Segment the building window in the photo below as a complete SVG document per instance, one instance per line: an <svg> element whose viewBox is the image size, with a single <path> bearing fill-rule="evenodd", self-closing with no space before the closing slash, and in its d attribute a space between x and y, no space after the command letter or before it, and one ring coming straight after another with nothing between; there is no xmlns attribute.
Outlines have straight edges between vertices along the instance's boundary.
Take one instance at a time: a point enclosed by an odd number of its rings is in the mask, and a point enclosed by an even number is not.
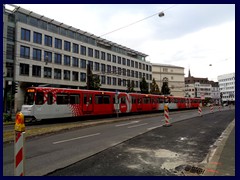
<svg viewBox="0 0 240 180"><path fill-rule="evenodd" d="M55 38L55 48L60 49L62 49L62 40L57 38Z"/></svg>
<svg viewBox="0 0 240 180"><path fill-rule="evenodd" d="M107 65L107 73L111 73L111 65Z"/></svg>
<svg viewBox="0 0 240 180"><path fill-rule="evenodd" d="M168 72L168 68L163 68L163 72Z"/></svg>
<svg viewBox="0 0 240 180"><path fill-rule="evenodd" d="M57 64L62 64L62 55L60 54L55 53L55 59L54 63Z"/></svg>
<svg viewBox="0 0 240 180"><path fill-rule="evenodd" d="M117 72L118 70L117 74L120 75L122 74L121 70L122 71L120 67L118 67L118 68Z"/></svg>
<svg viewBox="0 0 240 180"><path fill-rule="evenodd" d="M15 41L15 28L13 27L8 26L7 29L7 40L13 42Z"/></svg>
<svg viewBox="0 0 240 180"><path fill-rule="evenodd" d="M80 81L82 82L86 82L86 73L80 73Z"/></svg>
<svg viewBox="0 0 240 180"><path fill-rule="evenodd" d="M131 67L134 67L134 62L135 61L131 60Z"/></svg>
<svg viewBox="0 0 240 180"><path fill-rule="evenodd" d="M51 78L52 76L52 69L47 67L44 67L44 77L47 78Z"/></svg>
<svg viewBox="0 0 240 180"><path fill-rule="evenodd" d="M121 86L122 82L121 78L118 78L118 86Z"/></svg>
<svg viewBox="0 0 240 180"><path fill-rule="evenodd" d="M112 62L115 63L116 63L116 56L114 54L112 57Z"/></svg>
<svg viewBox="0 0 240 180"><path fill-rule="evenodd" d="M70 80L70 71L68 70L64 70L64 80Z"/></svg>
<svg viewBox="0 0 240 180"><path fill-rule="evenodd" d="M30 48L25 46L21 46L20 49L20 57L29 59L30 57Z"/></svg>
<svg viewBox="0 0 240 180"><path fill-rule="evenodd" d="M89 57L93 57L93 49L92 48L88 48L88 55Z"/></svg>
<svg viewBox="0 0 240 180"><path fill-rule="evenodd" d="M126 75L126 69L122 69L122 73L125 77Z"/></svg>
<svg viewBox="0 0 240 180"><path fill-rule="evenodd" d="M99 59L100 58L99 51L97 50L95 50L95 58Z"/></svg>
<svg viewBox="0 0 240 180"><path fill-rule="evenodd" d="M131 70L131 77L134 77L134 72L135 71Z"/></svg>
<svg viewBox="0 0 240 180"><path fill-rule="evenodd" d="M93 62L92 61L88 61L89 66L90 64L90 69L93 70Z"/></svg>
<svg viewBox="0 0 240 180"><path fill-rule="evenodd" d="M105 73L106 70L105 65L106 64L101 64L101 72L104 73Z"/></svg>
<svg viewBox="0 0 240 180"><path fill-rule="evenodd" d="M52 62L52 52L44 51L44 61L48 63L51 62Z"/></svg>
<svg viewBox="0 0 240 180"><path fill-rule="evenodd" d="M113 85L116 85L116 79L117 78L113 77Z"/></svg>
<svg viewBox="0 0 240 180"><path fill-rule="evenodd" d="M135 68L138 68L138 62L135 62Z"/></svg>
<svg viewBox="0 0 240 180"><path fill-rule="evenodd" d="M41 51L42 50L38 49L33 48L33 59L36 60L41 61Z"/></svg>
<svg viewBox="0 0 240 180"><path fill-rule="evenodd" d="M118 56L118 64L121 64L121 57Z"/></svg>
<svg viewBox="0 0 240 180"><path fill-rule="evenodd" d="M114 74L117 73L116 66L112 66L112 70Z"/></svg>
<svg viewBox="0 0 240 180"><path fill-rule="evenodd" d="M54 69L54 79L61 79L61 69Z"/></svg>
<svg viewBox="0 0 240 180"><path fill-rule="evenodd" d="M107 53L107 61L111 62L111 54Z"/></svg>
<svg viewBox="0 0 240 180"><path fill-rule="evenodd" d="M126 65L126 59L124 58L122 58L122 64L125 65Z"/></svg>
<svg viewBox="0 0 240 180"><path fill-rule="evenodd" d="M45 35L45 41L44 42L45 46L53 47L52 46L52 37L50 36Z"/></svg>
<svg viewBox="0 0 240 180"><path fill-rule="evenodd" d="M139 63L139 69L142 69L142 65L143 64Z"/></svg>
<svg viewBox="0 0 240 180"><path fill-rule="evenodd" d="M101 77L101 84L106 84L106 78L103 74Z"/></svg>
<svg viewBox="0 0 240 180"><path fill-rule="evenodd" d="M33 65L32 68L32 76L41 77L41 66L39 66Z"/></svg>
<svg viewBox="0 0 240 180"><path fill-rule="evenodd" d="M127 66L131 67L130 66L130 61L131 60L127 59Z"/></svg>
<svg viewBox="0 0 240 180"><path fill-rule="evenodd" d="M105 60L105 52L101 52L101 59L104 60Z"/></svg>
<svg viewBox="0 0 240 180"><path fill-rule="evenodd" d="M64 55L64 65L70 66L70 56Z"/></svg>
<svg viewBox="0 0 240 180"><path fill-rule="evenodd" d="M75 67L79 67L79 59L75 57L72 57L72 66Z"/></svg>
<svg viewBox="0 0 240 180"><path fill-rule="evenodd" d="M107 84L110 85L111 85L111 77L107 77Z"/></svg>
<svg viewBox="0 0 240 180"><path fill-rule="evenodd" d="M40 33L34 32L33 41L35 43L42 44L42 34Z"/></svg>
<svg viewBox="0 0 240 180"><path fill-rule="evenodd" d="M86 60L82 59L80 61L80 68L86 69Z"/></svg>
<svg viewBox="0 0 240 180"><path fill-rule="evenodd" d="M21 28L21 40L30 41L30 30L25 29Z"/></svg>
<svg viewBox="0 0 240 180"><path fill-rule="evenodd" d="M85 46L81 46L81 55L86 55L86 47Z"/></svg>
<svg viewBox="0 0 240 180"><path fill-rule="evenodd" d="M96 62L95 63L95 71L99 71L100 69L100 64Z"/></svg>
<svg viewBox="0 0 240 180"><path fill-rule="evenodd" d="M78 81L79 77L78 78L79 73L74 71L72 73L72 80L74 81Z"/></svg>
<svg viewBox="0 0 240 180"><path fill-rule="evenodd" d="M131 70L127 69L127 76L131 77L130 76L130 71Z"/></svg>
<svg viewBox="0 0 240 180"><path fill-rule="evenodd" d="M64 41L64 49L65 51L69 51L70 53L71 49L71 43L67 41Z"/></svg>
<svg viewBox="0 0 240 180"><path fill-rule="evenodd" d="M20 63L20 75L29 75L29 64L26 64Z"/></svg>
<svg viewBox="0 0 240 180"><path fill-rule="evenodd" d="M74 43L73 44L73 53L77 53L78 55L79 51L79 45Z"/></svg>

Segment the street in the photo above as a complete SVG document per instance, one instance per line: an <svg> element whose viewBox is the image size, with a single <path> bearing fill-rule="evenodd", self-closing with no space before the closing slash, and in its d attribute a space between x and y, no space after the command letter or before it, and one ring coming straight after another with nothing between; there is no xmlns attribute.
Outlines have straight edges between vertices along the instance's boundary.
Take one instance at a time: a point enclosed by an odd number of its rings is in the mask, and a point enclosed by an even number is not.
<svg viewBox="0 0 240 180"><path fill-rule="evenodd" d="M175 174L165 167L164 173L155 167L163 163L163 159L157 161L155 156L169 155L179 157L178 161L174 160L175 164L180 161L179 165L186 161L188 163L199 163L205 158L213 144L227 126L234 118L234 110L226 110L222 112L217 112L199 117L196 111L180 112L170 114L170 120L174 126L166 128L161 126L165 123L163 115L150 118L145 118L137 120L119 122L72 130L33 138L26 141L26 175L42 176L47 174L52 175L65 175L69 176L74 175L133 175L168 175ZM4 163L3 171L4 175L13 175L13 144L6 144L3 149L4 157ZM141 171L137 168L133 168L140 164L139 158L147 164L151 164L151 166L144 167ZM144 156L158 162L145 161ZM119 168L119 171L115 172L114 168ZM123 164L128 164L128 166L123 166ZM173 123L178 121L180 123ZM155 169L153 172L151 169Z"/></svg>

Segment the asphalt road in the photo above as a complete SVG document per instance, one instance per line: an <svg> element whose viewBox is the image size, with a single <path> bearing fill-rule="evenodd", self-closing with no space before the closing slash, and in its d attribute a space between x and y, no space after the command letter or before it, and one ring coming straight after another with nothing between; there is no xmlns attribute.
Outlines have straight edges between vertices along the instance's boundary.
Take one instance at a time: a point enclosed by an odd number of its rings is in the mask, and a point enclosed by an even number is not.
<svg viewBox="0 0 240 180"><path fill-rule="evenodd" d="M111 147L115 147L119 144L138 135L155 129L164 123L164 119L161 112L161 115L150 118L144 118L140 119L101 125L90 127L66 131L64 132L32 138L26 140L26 155L25 159L26 169L26 175L45 175L59 169L64 168L80 161L101 152ZM3 176L13 175L13 150L14 150L12 142L11 144L4 144L3 151ZM170 121L174 122L198 116L197 111L192 111L188 112L172 113ZM219 112L218 113L223 115L229 111ZM70 175L79 175L74 173ZM189 128L185 127L185 131ZM233 114L234 110L230 112ZM213 113L214 116L218 114ZM56 171L58 174L60 171Z"/></svg>
<svg viewBox="0 0 240 180"><path fill-rule="evenodd" d="M210 152L217 148L215 142L221 137L222 133L235 117L234 111L224 111L206 115L199 117L191 118L174 124L170 127L160 127L147 132L101 152L76 163L68 167L61 169L47 175L50 176L153 176L165 176L186 175L186 171L184 171L186 167L195 167L201 170L199 171L190 173L190 175L200 175L206 165L209 153Z"/></svg>

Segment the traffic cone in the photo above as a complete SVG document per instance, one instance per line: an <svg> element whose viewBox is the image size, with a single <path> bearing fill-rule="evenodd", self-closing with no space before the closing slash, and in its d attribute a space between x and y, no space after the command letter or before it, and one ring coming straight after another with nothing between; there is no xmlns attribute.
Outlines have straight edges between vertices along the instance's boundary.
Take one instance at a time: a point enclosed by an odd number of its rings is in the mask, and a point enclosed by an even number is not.
<svg viewBox="0 0 240 180"><path fill-rule="evenodd" d="M168 106L166 105L164 105L164 110L165 124L162 126L167 127L168 127L172 126L169 121L169 115Z"/></svg>
<svg viewBox="0 0 240 180"><path fill-rule="evenodd" d="M213 113L213 105L211 105L210 108L210 112Z"/></svg>

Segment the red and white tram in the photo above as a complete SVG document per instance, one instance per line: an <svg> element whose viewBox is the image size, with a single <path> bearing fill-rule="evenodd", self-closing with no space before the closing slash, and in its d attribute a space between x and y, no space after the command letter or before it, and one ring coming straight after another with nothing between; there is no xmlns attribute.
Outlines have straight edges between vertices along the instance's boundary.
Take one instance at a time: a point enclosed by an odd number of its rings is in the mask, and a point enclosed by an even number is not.
<svg viewBox="0 0 240 180"><path fill-rule="evenodd" d="M84 116L109 115L119 113L134 113L141 112L156 111L163 110L164 106L164 103L168 103L169 109L175 110L182 109L197 108L201 102L201 98L190 98L169 96L146 94L132 93L118 92L118 93L106 91L83 90L77 89L56 88L46 87L31 87L26 89L26 92L23 105L21 111L23 113L26 120L37 120L57 118L78 117Z"/></svg>

